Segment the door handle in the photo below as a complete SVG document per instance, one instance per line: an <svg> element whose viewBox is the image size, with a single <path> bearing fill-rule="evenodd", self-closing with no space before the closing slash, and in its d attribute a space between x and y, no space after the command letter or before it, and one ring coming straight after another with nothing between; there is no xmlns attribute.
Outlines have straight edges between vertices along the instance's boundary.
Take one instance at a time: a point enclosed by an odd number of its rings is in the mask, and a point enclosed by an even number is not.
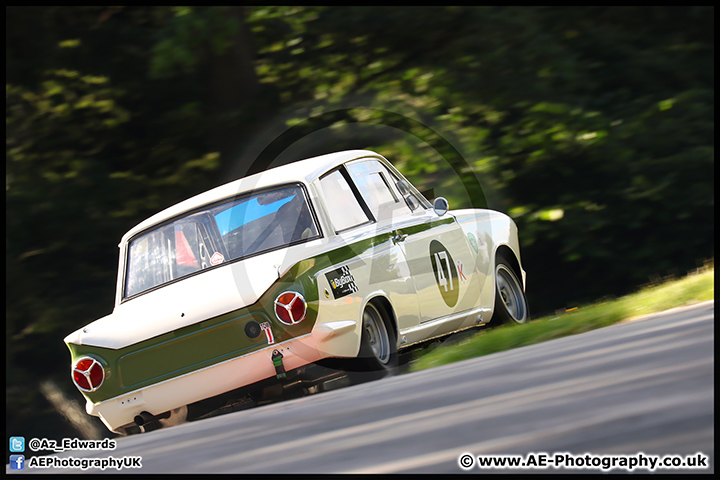
<svg viewBox="0 0 720 480"><path fill-rule="evenodd" d="M408 234L396 233L392 238L394 244L397 244L404 241L408 236Z"/></svg>

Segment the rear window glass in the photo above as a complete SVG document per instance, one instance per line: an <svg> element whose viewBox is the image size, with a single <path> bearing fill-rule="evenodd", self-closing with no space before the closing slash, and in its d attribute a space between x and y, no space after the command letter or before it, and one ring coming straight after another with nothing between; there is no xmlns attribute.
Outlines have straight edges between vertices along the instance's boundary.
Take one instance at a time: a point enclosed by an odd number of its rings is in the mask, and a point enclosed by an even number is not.
<svg viewBox="0 0 720 480"><path fill-rule="evenodd" d="M297 184L274 189L232 200L181 216L171 222L148 231L131 240L128 251L124 297L129 297L202 270L230 261L299 243L319 237L319 229L302 187Z"/></svg>

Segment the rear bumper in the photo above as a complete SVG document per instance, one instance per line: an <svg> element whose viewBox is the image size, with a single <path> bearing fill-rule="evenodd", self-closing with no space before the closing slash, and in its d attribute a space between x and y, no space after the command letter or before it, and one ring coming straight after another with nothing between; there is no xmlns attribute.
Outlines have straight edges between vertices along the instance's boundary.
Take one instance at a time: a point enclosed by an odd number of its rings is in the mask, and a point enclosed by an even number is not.
<svg viewBox="0 0 720 480"><path fill-rule="evenodd" d="M120 427L133 422L135 417L143 411L156 415L257 382L277 375L271 358L274 351L278 350L283 356L283 364L288 371L318 361L321 357L311 334L278 344L272 344L260 350L146 387L125 394L99 403L86 402L86 411L91 415L98 416L112 432Z"/></svg>
<svg viewBox="0 0 720 480"><path fill-rule="evenodd" d="M359 348L360 326L358 322L345 320L316 324L312 333L284 342L269 345L260 350L152 385L98 403L86 402L86 413L99 417L110 430L119 433L118 428L134 422L135 417L144 411L156 415L237 389L275 376L276 372L272 359L273 352L277 350L282 354L284 367L287 371L302 367L324 358L355 356Z"/></svg>

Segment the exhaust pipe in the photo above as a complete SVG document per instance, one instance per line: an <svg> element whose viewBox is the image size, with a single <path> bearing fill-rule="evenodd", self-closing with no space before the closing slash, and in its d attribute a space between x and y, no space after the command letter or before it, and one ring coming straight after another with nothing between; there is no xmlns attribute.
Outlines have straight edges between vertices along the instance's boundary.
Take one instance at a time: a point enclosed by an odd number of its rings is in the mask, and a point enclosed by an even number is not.
<svg viewBox="0 0 720 480"><path fill-rule="evenodd" d="M170 417L170 411L164 413L157 416L155 416L146 411L144 411L134 417L134 421L137 426L142 426L154 421L161 419L166 419Z"/></svg>

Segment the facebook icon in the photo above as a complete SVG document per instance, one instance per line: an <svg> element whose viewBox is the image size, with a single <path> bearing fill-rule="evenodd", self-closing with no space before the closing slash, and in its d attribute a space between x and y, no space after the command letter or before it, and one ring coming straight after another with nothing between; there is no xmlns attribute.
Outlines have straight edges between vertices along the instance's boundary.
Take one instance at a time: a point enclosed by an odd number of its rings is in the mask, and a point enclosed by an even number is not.
<svg viewBox="0 0 720 480"><path fill-rule="evenodd" d="M10 461L9 463L11 470L22 470L24 469L24 465L25 459L24 455L11 455L10 457Z"/></svg>

